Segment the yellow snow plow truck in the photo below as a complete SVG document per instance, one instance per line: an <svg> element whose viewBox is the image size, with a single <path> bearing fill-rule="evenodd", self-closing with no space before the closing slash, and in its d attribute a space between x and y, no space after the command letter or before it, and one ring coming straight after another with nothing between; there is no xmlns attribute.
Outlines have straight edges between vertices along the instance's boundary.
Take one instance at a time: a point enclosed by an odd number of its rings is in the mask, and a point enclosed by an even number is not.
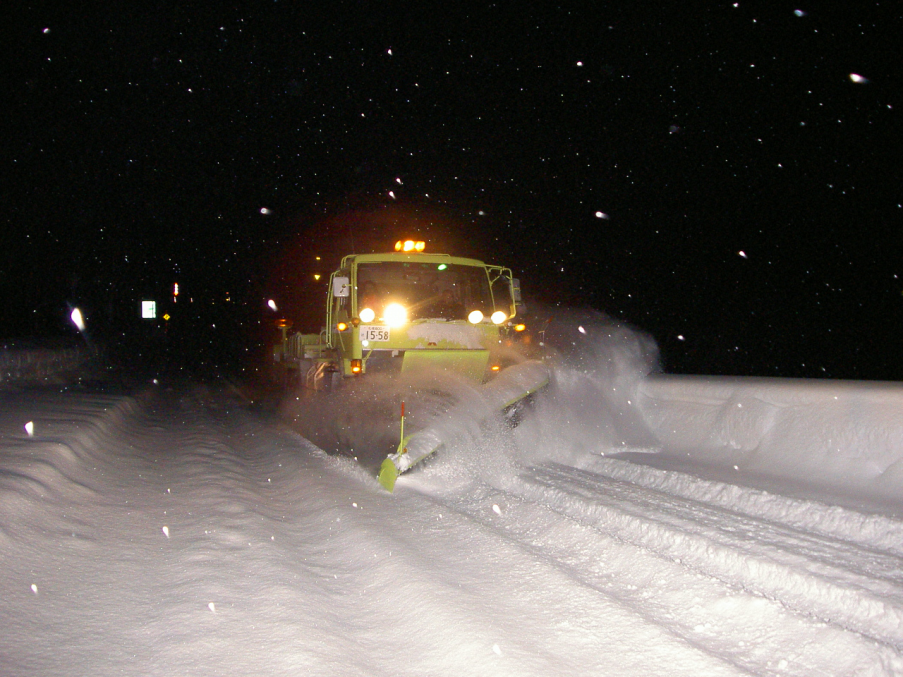
<svg viewBox="0 0 903 677"><path fill-rule="evenodd" d="M289 324L281 321L282 341L274 349L274 359L302 386L314 391L331 390L367 377L367 373L403 373L428 368L466 377L482 385L478 390L486 405L478 408L486 415L510 409L548 383L549 373L542 360L505 359L504 347L525 328L518 315L524 316L519 284L509 269L472 259L425 252L424 242L410 240L397 242L393 253L345 255L338 270L331 274L328 285L325 326L319 334L289 333ZM406 435L404 428L404 406L402 402L399 447L381 463L378 480L390 492L398 476L437 450L445 441L444 429L438 421Z"/></svg>

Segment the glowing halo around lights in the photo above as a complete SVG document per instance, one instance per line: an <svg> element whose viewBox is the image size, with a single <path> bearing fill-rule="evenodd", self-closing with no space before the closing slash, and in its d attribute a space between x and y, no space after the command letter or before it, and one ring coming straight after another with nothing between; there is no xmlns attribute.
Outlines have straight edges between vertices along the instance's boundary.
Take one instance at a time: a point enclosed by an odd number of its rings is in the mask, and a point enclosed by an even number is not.
<svg viewBox="0 0 903 677"><path fill-rule="evenodd" d="M484 316L482 312L478 310L474 310L469 313L467 317L468 321L473 324L478 324L483 320Z"/></svg>
<svg viewBox="0 0 903 677"><path fill-rule="evenodd" d="M401 327L407 320L407 310L401 305L397 303L391 303L384 309L383 318L387 325L393 328Z"/></svg>
<svg viewBox="0 0 903 677"><path fill-rule="evenodd" d="M490 319L494 324L499 325L503 323L508 319L506 314L502 311L499 310L492 313Z"/></svg>
<svg viewBox="0 0 903 677"><path fill-rule="evenodd" d="M360 311L360 321L367 323L372 322L375 318L375 311L370 308L365 308Z"/></svg>

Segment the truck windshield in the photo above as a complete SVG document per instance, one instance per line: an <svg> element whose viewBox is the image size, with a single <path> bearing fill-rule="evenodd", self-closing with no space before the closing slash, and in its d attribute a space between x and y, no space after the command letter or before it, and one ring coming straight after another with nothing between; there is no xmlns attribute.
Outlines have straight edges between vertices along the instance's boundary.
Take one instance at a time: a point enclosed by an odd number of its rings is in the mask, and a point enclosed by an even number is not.
<svg viewBox="0 0 903 677"><path fill-rule="evenodd" d="M407 309L409 318L414 319L441 318L449 320L463 320L472 310L479 310L487 317L494 311L487 272L484 267L446 263L407 262L373 262L359 265L357 271L357 303L358 311L368 306L378 313L389 303L400 303Z"/></svg>

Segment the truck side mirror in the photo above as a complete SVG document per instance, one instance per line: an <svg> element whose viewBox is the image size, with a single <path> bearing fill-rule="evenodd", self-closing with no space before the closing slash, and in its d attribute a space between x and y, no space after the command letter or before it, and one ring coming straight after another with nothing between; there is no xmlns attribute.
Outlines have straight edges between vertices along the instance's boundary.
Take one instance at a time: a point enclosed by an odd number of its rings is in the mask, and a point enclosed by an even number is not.
<svg viewBox="0 0 903 677"><path fill-rule="evenodd" d="M511 278L511 285L514 303L517 314L523 316L527 314L527 307L522 298L520 282L518 278Z"/></svg>
<svg viewBox="0 0 903 677"><path fill-rule="evenodd" d="M334 277L332 281L332 292L334 297L346 297L350 296L350 292L349 277Z"/></svg>

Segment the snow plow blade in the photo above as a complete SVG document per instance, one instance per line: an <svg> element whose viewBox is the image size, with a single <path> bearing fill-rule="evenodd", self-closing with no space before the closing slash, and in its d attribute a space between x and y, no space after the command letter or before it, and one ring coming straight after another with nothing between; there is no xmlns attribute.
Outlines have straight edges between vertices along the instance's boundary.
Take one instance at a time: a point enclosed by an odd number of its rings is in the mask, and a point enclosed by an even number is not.
<svg viewBox="0 0 903 677"><path fill-rule="evenodd" d="M398 476L429 456L440 448L452 432L444 422L455 419L456 410L460 409L463 415L472 417L473 407L472 401L452 408L442 420L401 440L397 453L388 456L383 462L377 480L387 491L392 492ZM482 409L485 413L480 422L491 415L503 411L547 385L549 381L549 370L542 361L527 361L508 368L503 371L490 382L480 388L479 394L485 404Z"/></svg>

